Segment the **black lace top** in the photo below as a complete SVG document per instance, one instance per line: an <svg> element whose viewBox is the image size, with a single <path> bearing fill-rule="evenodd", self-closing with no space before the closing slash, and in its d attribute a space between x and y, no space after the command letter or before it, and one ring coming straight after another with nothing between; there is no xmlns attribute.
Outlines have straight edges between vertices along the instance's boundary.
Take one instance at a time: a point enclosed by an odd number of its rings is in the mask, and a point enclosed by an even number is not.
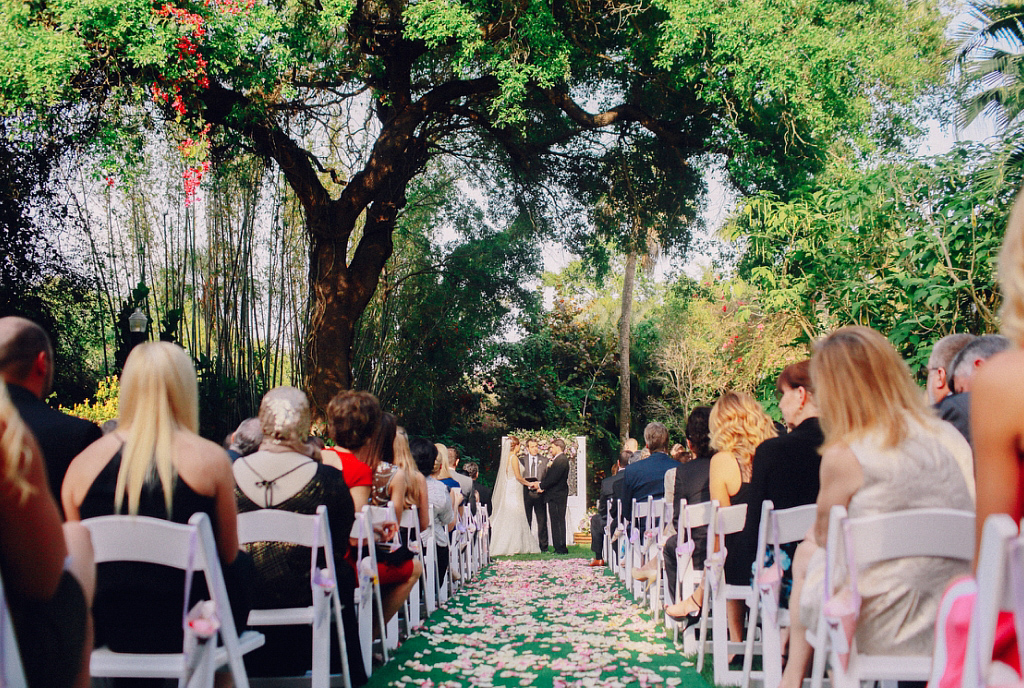
<svg viewBox="0 0 1024 688"><path fill-rule="evenodd" d="M268 609L310 605L311 601L309 584L310 558L309 548L266 542L255 542L242 546L252 556L256 569L256 584L253 593L253 607ZM340 471L332 467L319 464L313 478L293 496L272 507L301 514L314 514L321 503L327 506L329 524L335 551L336 566L349 566L343 559L349 545L349 537L354 521L354 507L351 495ZM265 508L254 502L236 486L235 495L239 514Z"/></svg>

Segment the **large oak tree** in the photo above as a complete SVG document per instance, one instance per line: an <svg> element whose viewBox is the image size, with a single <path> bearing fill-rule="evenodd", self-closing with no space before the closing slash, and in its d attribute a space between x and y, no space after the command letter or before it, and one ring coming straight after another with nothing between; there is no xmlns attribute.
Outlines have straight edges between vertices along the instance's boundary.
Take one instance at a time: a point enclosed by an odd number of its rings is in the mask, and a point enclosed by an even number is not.
<svg viewBox="0 0 1024 688"><path fill-rule="evenodd" d="M496 188L509 180L525 202L532 187L598 196L600 162L612 145L658 146L668 175L679 178L681 193L692 193L694 170L711 155L725 161L730 178L742 191L764 188L780 191L807 182L831 152L849 157L869 155L876 134L903 133L916 95L942 75L943 23L933 1L890 0L362 0L0 0L0 109L20 121L59 128L61 122L45 120L46 107L60 103L95 108L121 135L161 122L181 139L193 186L209 159L246 149L277 162L303 208L310 241L311 333L306 346L308 387L320 409L336 391L349 385L354 325L367 304L392 250L392 232L409 184L431 160L444 156L478 172ZM686 223L665 223L677 234L658 238L670 246L688 231ZM584 224L565 217L546 218L567 226ZM110 130L96 139L111 144Z"/></svg>

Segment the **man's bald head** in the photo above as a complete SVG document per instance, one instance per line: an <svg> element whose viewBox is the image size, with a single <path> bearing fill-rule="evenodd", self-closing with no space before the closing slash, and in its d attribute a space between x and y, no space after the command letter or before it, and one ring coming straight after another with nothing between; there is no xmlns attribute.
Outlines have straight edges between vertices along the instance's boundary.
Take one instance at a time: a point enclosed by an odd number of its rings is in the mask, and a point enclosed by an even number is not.
<svg viewBox="0 0 1024 688"><path fill-rule="evenodd" d="M42 398L48 394L52 386L53 374L53 348L49 336L39 325L25 318L14 316L0 317L0 375L6 382L26 386Z"/></svg>

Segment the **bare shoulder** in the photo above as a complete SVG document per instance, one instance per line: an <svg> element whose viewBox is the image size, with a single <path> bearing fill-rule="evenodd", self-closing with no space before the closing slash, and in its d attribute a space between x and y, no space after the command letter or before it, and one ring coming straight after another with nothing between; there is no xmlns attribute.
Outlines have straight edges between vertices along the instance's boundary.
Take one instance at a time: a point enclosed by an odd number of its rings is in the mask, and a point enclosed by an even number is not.
<svg viewBox="0 0 1024 688"><path fill-rule="evenodd" d="M218 485L234 484L231 462L226 452L220 445L189 432L180 432L175 436L176 458L176 467L179 474L193 489L202 494L213 495Z"/></svg>
<svg viewBox="0 0 1024 688"><path fill-rule="evenodd" d="M734 468L738 471L738 465L735 456L730 452L722 451L714 454L711 459L710 470L716 473L720 473L728 470Z"/></svg>
<svg viewBox="0 0 1024 688"><path fill-rule="evenodd" d="M97 440L88 446L73 459L68 468L66 476L72 476L75 481L82 477L87 477L90 483L123 445L123 439L115 433L111 433Z"/></svg>

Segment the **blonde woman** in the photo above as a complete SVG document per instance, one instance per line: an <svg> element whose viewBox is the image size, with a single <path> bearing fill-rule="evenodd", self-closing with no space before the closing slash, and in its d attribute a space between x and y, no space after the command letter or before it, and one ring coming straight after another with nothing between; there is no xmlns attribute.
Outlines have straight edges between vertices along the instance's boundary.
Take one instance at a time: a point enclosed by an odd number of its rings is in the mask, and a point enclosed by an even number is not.
<svg viewBox="0 0 1024 688"><path fill-rule="evenodd" d="M1021 348L1024 344L1024 193L1018 196L1009 220L998 264L998 278L1004 300L1000 312L1002 325L1001 332L1013 342L1014 347L991 358L973 374L970 396L970 419L976 465L977 489L976 548L980 547L982 530L987 516L997 513L1009 514L1017 523L1024 515L1024 426L1024 353Z"/></svg>
<svg viewBox="0 0 1024 688"><path fill-rule="evenodd" d="M394 442L394 463L406 476L405 502L407 507L416 506L418 510L420 530L425 531L429 526L428 499L425 475L420 472L410 452L408 435L405 428L398 426Z"/></svg>
<svg viewBox="0 0 1024 688"><path fill-rule="evenodd" d="M451 468L449 464L450 461L448 448L440 442L434 444L438 451L438 459L441 463L439 470L435 471L434 476L436 478L444 484L450 489L459 489L461 492L461 486L452 474Z"/></svg>
<svg viewBox="0 0 1024 688"><path fill-rule="evenodd" d="M62 524L57 505L49 488L43 461L37 444L12 404L4 383L0 380L0 485L4 497L0 501L0 563L8 606L13 623L28 685L32 687L89 687L89 650L92 646L89 608L95 584L95 570L89 533L78 523Z"/></svg>
<svg viewBox="0 0 1024 688"><path fill-rule="evenodd" d="M710 498L719 502L722 507L746 503L749 497L753 457L758 444L777 435L773 422L750 393L729 391L725 393L712 407L709 418L710 442L715 451L709 467L709 486ZM665 609L674 617L692 624L699 614L703 588L699 587L692 596ZM736 641L742 640L743 601L730 599L727 609L730 639ZM726 582L733 585L749 585L750 567L736 566L736 558L727 558L724 567ZM726 550L730 550L738 534L726 537Z"/></svg>
<svg viewBox="0 0 1024 688"><path fill-rule="evenodd" d="M881 334L863 326L841 328L816 345L810 370L825 438L821 462L816 525L794 555L792 600L799 600L799 613L791 614L789 662L784 672L782 687L800 687L812 657L806 638L806 629L816 624L822 600L827 529L831 506L845 505L851 518L928 507L974 510L973 461L969 445L955 428L933 416L904 362ZM857 646L865 652L891 655L926 654L932 650L936 616L941 595L951 578L967 572L967 565L955 559L911 558L886 561L858 573L858 587L862 600L856 634Z"/></svg>
<svg viewBox="0 0 1024 688"><path fill-rule="evenodd" d="M249 557L239 558L233 478L230 461L223 447L198 436L197 378L191 360L181 347L164 341L137 345L128 357L121 378L118 429L96 441L71 462L62 487L62 500L68 521L114 514L142 515L185 523L198 511L210 516L237 626L244 629L249 607L242 594L247 588L253 566ZM117 652L169 652L182 647L181 609L184 572L146 564L120 563L104 567L99 576L93 614L98 642Z"/></svg>

